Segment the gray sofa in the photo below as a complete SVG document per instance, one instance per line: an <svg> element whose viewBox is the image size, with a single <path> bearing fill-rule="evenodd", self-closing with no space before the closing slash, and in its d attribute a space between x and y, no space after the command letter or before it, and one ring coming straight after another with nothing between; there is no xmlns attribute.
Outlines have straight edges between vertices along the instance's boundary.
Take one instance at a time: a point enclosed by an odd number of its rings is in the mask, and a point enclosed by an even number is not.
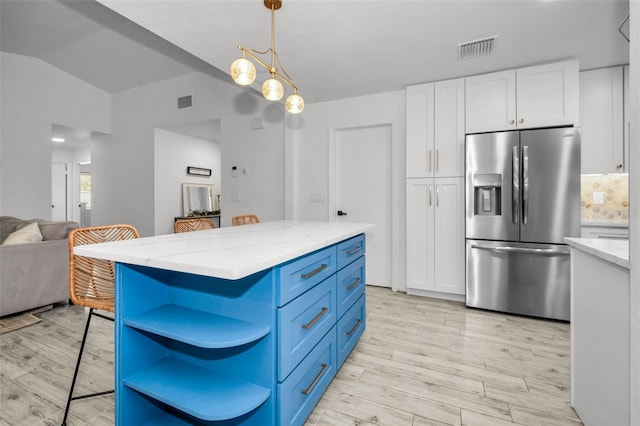
<svg viewBox="0 0 640 426"><path fill-rule="evenodd" d="M43 237L43 241L4 246L0 245L0 317L69 299L69 274L68 243L67 236L70 230L80 227L78 223L69 221L48 221L36 219L23 220L3 215L0 219L0 241L4 242L8 235L36 221Z"/></svg>

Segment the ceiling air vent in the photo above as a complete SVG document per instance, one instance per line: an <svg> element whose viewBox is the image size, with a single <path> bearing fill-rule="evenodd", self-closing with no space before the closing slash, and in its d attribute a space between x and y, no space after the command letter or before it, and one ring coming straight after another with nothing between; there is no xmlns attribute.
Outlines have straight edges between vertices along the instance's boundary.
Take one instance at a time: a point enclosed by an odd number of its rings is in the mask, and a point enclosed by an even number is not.
<svg viewBox="0 0 640 426"><path fill-rule="evenodd" d="M489 37L475 40L458 44L458 59L463 60L486 56L490 55L493 51L497 35Z"/></svg>
<svg viewBox="0 0 640 426"><path fill-rule="evenodd" d="M179 97L177 100L178 107L179 109L182 108L191 107L192 105L192 96L190 95L188 96Z"/></svg>

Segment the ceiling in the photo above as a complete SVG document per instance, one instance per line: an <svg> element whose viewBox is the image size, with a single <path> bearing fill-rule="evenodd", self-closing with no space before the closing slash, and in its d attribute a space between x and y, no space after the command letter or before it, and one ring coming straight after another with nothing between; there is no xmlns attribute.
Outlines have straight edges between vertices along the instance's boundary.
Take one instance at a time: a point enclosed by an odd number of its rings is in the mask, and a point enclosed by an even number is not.
<svg viewBox="0 0 640 426"><path fill-rule="evenodd" d="M410 84L458 77L571 57L580 58L581 70L627 63L629 45L618 29L628 15L629 0L380 0L284 0L282 8L276 12L276 47L283 64L307 102L312 103L401 89ZM269 47L270 13L259 0L100 0L0 0L0 42L3 51L37 57L98 87L112 93L197 70L207 72L228 82L228 65L240 55L237 44L263 51ZM475 59L457 60L457 43L498 35L493 55ZM267 73L260 72L258 80L263 81Z"/></svg>

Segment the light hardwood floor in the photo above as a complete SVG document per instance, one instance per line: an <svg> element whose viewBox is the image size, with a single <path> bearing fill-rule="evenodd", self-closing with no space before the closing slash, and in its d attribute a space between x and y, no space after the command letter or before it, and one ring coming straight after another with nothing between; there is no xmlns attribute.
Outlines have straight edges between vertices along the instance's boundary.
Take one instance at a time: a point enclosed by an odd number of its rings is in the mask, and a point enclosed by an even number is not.
<svg viewBox="0 0 640 426"><path fill-rule="evenodd" d="M570 403L570 345L569 324L468 309L464 304L411 296L381 288L367 287L367 330L307 421L307 425L389 425L393 426L462 425L496 426L511 425L581 425ZM61 305L39 315L43 320L38 324L0 336L0 376L1 380L0 425L40 426L60 424L85 318L84 309L74 306ZM81 393L113 388L113 324L94 317L78 386ZM114 400L112 395L73 402L69 425L112 425L114 420Z"/></svg>

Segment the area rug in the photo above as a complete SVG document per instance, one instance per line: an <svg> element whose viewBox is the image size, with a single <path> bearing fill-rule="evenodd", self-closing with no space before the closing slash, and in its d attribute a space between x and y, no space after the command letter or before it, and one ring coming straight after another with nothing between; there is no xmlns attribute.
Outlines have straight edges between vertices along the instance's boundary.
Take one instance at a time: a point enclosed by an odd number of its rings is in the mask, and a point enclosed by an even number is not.
<svg viewBox="0 0 640 426"><path fill-rule="evenodd" d="M34 314L36 314L52 309L52 305L48 305L43 307L13 315L10 315L0 318L0 334L2 334L20 329L40 322L42 320Z"/></svg>

